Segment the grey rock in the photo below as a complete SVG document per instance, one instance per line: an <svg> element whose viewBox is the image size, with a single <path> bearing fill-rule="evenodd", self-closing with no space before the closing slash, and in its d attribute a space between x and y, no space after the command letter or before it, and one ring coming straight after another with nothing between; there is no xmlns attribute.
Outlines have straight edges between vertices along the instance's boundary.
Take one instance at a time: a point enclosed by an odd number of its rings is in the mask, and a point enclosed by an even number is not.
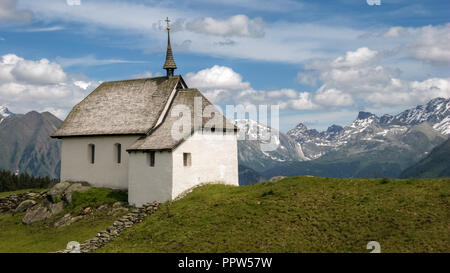
<svg viewBox="0 0 450 273"><path fill-rule="evenodd" d="M50 204L49 208L52 215L55 215L60 213L64 210L65 204L65 202L63 201L61 201L55 204Z"/></svg>
<svg viewBox="0 0 450 273"><path fill-rule="evenodd" d="M32 199L36 199L40 197L41 196L40 193L30 192L31 193L27 193L26 196L27 198Z"/></svg>
<svg viewBox="0 0 450 273"><path fill-rule="evenodd" d="M71 184L67 182L61 182L59 183L58 183L54 186L48 191L48 195L54 203L55 202L56 202L63 197L65 190L71 186Z"/></svg>
<svg viewBox="0 0 450 273"><path fill-rule="evenodd" d="M122 202L116 202L111 206L114 208L119 208L124 206L124 203Z"/></svg>
<svg viewBox="0 0 450 273"><path fill-rule="evenodd" d="M72 184L64 190L63 197L68 203L72 202L72 196L73 192L85 192L91 188L87 186L84 186L80 183L75 183L73 184Z"/></svg>
<svg viewBox="0 0 450 273"><path fill-rule="evenodd" d="M45 207L41 205L37 205L32 208L28 210L26 214L23 218L22 221L23 223L28 225L36 222L44 220L50 217L51 216L51 212Z"/></svg>
<svg viewBox="0 0 450 273"><path fill-rule="evenodd" d="M122 207L118 207L120 208L114 208L107 214L112 215L116 215L127 212L128 210L129 209Z"/></svg>
<svg viewBox="0 0 450 273"><path fill-rule="evenodd" d="M23 212L30 208L36 204L36 201L32 200L25 200L19 204L15 210L15 213L18 213Z"/></svg>
<svg viewBox="0 0 450 273"><path fill-rule="evenodd" d="M157 209L158 209L160 204L156 202L151 203L148 207L144 206L141 208L135 210L127 215L123 216L118 219L110 226L106 228L106 230L98 232L97 236L87 240L81 244L81 252L86 253L90 252L102 247L108 243L113 239L120 235L121 232L128 228L132 227L134 224L142 221L142 219L151 214ZM123 209L125 208L117 207L114 209Z"/></svg>
<svg viewBox="0 0 450 273"><path fill-rule="evenodd" d="M69 225L69 223L71 219L72 218L70 213L66 214L61 218L57 220L54 224L55 227L63 227Z"/></svg>
<svg viewBox="0 0 450 273"><path fill-rule="evenodd" d="M100 206L97 208L97 211L105 211L109 208L108 204L104 204Z"/></svg>
<svg viewBox="0 0 450 273"><path fill-rule="evenodd" d="M287 177L285 176L274 176L276 177L272 177L269 181L270 182L276 182L281 180Z"/></svg>

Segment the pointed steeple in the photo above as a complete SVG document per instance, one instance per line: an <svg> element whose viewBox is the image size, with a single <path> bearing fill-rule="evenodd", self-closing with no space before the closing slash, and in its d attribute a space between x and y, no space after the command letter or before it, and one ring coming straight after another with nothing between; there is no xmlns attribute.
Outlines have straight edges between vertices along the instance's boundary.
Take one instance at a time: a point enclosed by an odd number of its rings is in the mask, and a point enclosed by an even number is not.
<svg viewBox="0 0 450 273"><path fill-rule="evenodd" d="M170 28L169 23L170 21L167 17L166 20L167 24L168 42L166 55L166 59L163 68L164 69L167 71L167 77L173 76L174 75L174 71L177 67L173 58L172 47L171 49L170 38Z"/></svg>

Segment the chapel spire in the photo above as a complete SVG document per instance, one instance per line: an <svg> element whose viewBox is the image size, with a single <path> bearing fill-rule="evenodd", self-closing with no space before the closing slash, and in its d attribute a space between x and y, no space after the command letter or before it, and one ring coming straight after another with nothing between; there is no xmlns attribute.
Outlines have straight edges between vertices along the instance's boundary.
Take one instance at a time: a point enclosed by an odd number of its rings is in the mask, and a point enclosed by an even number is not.
<svg viewBox="0 0 450 273"><path fill-rule="evenodd" d="M166 20L167 25L168 41L166 56L166 59L163 68L164 69L167 71L167 77L170 77L174 75L174 71L177 67L173 58L172 47L171 49L170 38L170 28L169 23L170 21L167 16Z"/></svg>

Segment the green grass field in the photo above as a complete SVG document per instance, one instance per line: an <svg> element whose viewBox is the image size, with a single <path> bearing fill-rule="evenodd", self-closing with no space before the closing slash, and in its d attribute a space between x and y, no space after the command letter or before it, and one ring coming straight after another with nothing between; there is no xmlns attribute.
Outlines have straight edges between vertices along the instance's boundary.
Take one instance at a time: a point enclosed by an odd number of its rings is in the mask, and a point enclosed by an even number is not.
<svg viewBox="0 0 450 273"><path fill-rule="evenodd" d="M383 179L343 179L300 177L292 177L273 183L261 183L249 186L235 187L220 185L211 185L200 187L184 198L178 201L165 203L156 213L124 233L98 252L368 252L365 247L370 240L378 241L381 245L381 252L450 252L450 179L393 180Z"/></svg>
<svg viewBox="0 0 450 273"><path fill-rule="evenodd" d="M15 214L0 214L0 253L11 252L17 253L30 252L53 252L59 250L64 249L69 241L77 241L81 243L86 240L96 235L99 231L103 230L114 222L120 215L110 216L105 213L99 212L95 212L87 218L74 223L69 226L57 228L52 225L57 218L69 212L74 213L80 212L82 208L89 207L97 207L101 204L126 200L126 192L107 190L109 189L91 189L85 193L74 193L73 198L73 202L66 208L64 212L45 221L28 225L24 225L21 221L25 213ZM2 193L3 197L17 192ZM20 192L37 191L35 190L21 190Z"/></svg>

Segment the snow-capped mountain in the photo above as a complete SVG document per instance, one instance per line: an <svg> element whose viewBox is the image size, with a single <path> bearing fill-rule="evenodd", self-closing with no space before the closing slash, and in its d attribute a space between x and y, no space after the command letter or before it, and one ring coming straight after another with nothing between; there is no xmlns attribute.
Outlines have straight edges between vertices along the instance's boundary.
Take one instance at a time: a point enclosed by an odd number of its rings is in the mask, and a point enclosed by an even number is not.
<svg viewBox="0 0 450 273"><path fill-rule="evenodd" d="M414 108L406 110L392 118L392 120L388 121L388 124L396 123L412 125L419 124L423 122L428 122L432 124L438 123L450 116L450 99L439 98L435 98L424 105L420 105Z"/></svg>
<svg viewBox="0 0 450 273"><path fill-rule="evenodd" d="M257 171L261 171L275 166L288 161L301 161L306 159L303 154L300 144L299 144L288 136L270 127L264 125L252 120L236 120L235 123L239 130L238 146L239 160L239 164L249 167Z"/></svg>
<svg viewBox="0 0 450 273"><path fill-rule="evenodd" d="M6 118L12 115L13 115L13 113L9 111L7 107L5 106L0 105L0 123Z"/></svg>
<svg viewBox="0 0 450 273"><path fill-rule="evenodd" d="M436 98L427 103L405 111L395 116L387 115L383 115L381 118L371 113L365 112L359 112L357 119L350 125L343 127L335 125L329 127L326 131L320 132L314 129L309 129L303 124L298 124L295 128L290 130L287 134L301 144L305 156L310 159L316 159L332 151L338 150L342 147L348 145L359 145L362 141L375 143L386 142L391 142L408 133L413 126L421 124L425 122L432 126L429 130L434 131L438 134L446 135L450 135L450 99Z"/></svg>

